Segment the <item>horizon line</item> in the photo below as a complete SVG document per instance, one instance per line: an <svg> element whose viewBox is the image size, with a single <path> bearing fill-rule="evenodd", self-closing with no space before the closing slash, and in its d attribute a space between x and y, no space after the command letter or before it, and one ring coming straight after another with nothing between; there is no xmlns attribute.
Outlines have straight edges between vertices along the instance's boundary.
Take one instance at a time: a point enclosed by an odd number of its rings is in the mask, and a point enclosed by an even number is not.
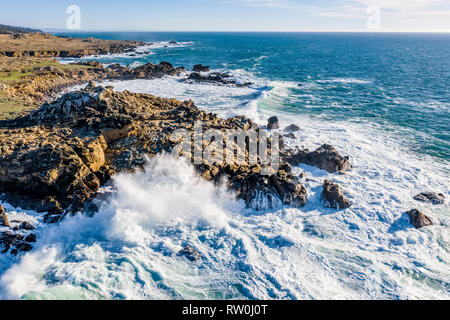
<svg viewBox="0 0 450 320"><path fill-rule="evenodd" d="M401 30L300 30L296 31L290 30L282 30L278 31L274 30L270 31L264 30L110 30L94 29L90 30L88 29L72 30L68 29L48 28L42 28L41 31L54 32L80 33L87 32L121 32L125 33L130 32L161 32L172 33L180 32L178 33L188 32L221 33L450 33L450 30L407 30L409 31Z"/></svg>

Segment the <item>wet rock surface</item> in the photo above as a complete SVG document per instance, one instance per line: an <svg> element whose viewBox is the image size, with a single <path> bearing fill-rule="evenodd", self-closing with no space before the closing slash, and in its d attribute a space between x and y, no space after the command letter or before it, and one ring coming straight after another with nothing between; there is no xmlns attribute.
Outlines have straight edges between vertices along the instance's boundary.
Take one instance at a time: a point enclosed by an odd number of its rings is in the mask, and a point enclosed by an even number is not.
<svg viewBox="0 0 450 320"><path fill-rule="evenodd" d="M219 85L231 85L239 87L247 87L253 84L250 82L240 83L232 78L230 74L222 73L215 72L203 75L199 72L193 72L186 78L182 81L192 82L205 83L209 83Z"/></svg>
<svg viewBox="0 0 450 320"><path fill-rule="evenodd" d="M422 212L416 209L413 209L407 212L407 214L411 224L417 229L423 228L424 227L433 225L433 223L431 219L426 215Z"/></svg>
<svg viewBox="0 0 450 320"><path fill-rule="evenodd" d="M325 180L323 186L323 190L321 196L325 207L337 209L345 209L350 207L351 205L350 201L346 198L341 187L335 183L334 183L329 180Z"/></svg>
<svg viewBox="0 0 450 320"><path fill-rule="evenodd" d="M302 163L309 165L314 166L331 173L338 172L346 172L352 168L348 156L345 157L340 155L336 149L332 145L324 144L319 148L311 152L306 149L304 150L289 150L285 159L289 164L296 166Z"/></svg>
<svg viewBox="0 0 450 320"><path fill-rule="evenodd" d="M7 214L4 209L2 205L0 205L0 227L3 227L0 233L0 252L3 253L9 252L14 255L15 255L21 252L26 252L31 250L32 246L30 243L36 242L36 235L33 233L29 233L29 231L36 229L32 224L26 221L18 221L14 220L10 222L8 221ZM6 226L8 229L4 230Z"/></svg>
<svg viewBox="0 0 450 320"><path fill-rule="evenodd" d="M205 66L201 64L196 64L195 66L194 64L193 71L196 72L208 72L210 71L210 67L209 66Z"/></svg>
<svg viewBox="0 0 450 320"><path fill-rule="evenodd" d="M203 260L203 256L196 250L192 247L191 246L187 246L181 250L177 253L177 256L183 257L192 262L195 262Z"/></svg>
<svg viewBox="0 0 450 320"><path fill-rule="evenodd" d="M430 192L424 192L414 196L414 198L415 200L423 202L428 203L435 205L444 204L445 202L445 197L442 193Z"/></svg>
<svg viewBox="0 0 450 320"><path fill-rule="evenodd" d="M279 129L280 125L279 127L279 122L278 117L274 116L268 119L267 128L270 129Z"/></svg>
<svg viewBox="0 0 450 320"><path fill-rule="evenodd" d="M302 129L298 126L294 124L292 124L288 126L284 129L284 131L292 133L292 132L296 132L301 130Z"/></svg>

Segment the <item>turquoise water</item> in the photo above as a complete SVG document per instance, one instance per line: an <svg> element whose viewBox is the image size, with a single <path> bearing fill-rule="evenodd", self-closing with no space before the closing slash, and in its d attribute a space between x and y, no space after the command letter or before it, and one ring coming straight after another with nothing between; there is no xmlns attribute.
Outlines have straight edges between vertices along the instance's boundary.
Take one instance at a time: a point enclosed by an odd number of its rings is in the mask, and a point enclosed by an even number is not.
<svg viewBox="0 0 450 320"><path fill-rule="evenodd" d="M295 139L285 139L288 145L315 148L324 143L332 144L341 154L349 156L354 169L344 175L333 174L305 165L293 168L294 175L306 174L302 182L308 193L307 205L302 208L286 207L259 212L248 209L222 186L215 186L198 177L189 163L162 155L149 160L145 171L114 176L112 188L101 189L110 195L99 203L100 211L92 219L81 215L65 220L58 226L42 224L42 215L4 204L10 219L27 220L37 226L38 241L32 251L21 256L0 255L0 298L19 299L450 299L450 146L449 142L450 78L450 35L426 34L329 34L322 33L289 34L221 33L82 33L75 36L91 36L109 39L134 39L149 42L135 53L88 57L82 59L135 66L149 62L166 61L189 68L199 63L211 66L212 70L228 73L238 81L254 83L248 88L183 82L184 76L150 80L108 81L118 91L128 90L183 100L193 99L198 107L223 117L242 113L263 126L269 116L278 115L282 128L293 123L300 127ZM320 196L324 179L330 179L340 184L353 207L345 210L324 209ZM415 230L404 212L416 207L431 217L435 226ZM432 206L412 200L415 194L429 190L441 192L448 198L445 205ZM176 255L186 244L193 247L205 257L201 263L192 263ZM79 59L62 59L63 64Z"/></svg>
<svg viewBox="0 0 450 320"><path fill-rule="evenodd" d="M142 57L101 58L101 62L119 62L127 64L137 61L144 63L166 61L189 68L198 63L209 65L214 69L242 69L252 72L255 77L277 81L297 82L298 86L290 89L288 95L270 107L294 113L309 114L316 117L362 122L368 121L405 136L412 150L446 160L450 160L450 34L428 34L288 33L95 33L89 35L106 39L130 39L151 42L168 41L193 42L189 45L176 48L162 48L153 51L153 55ZM87 34L74 34L85 38Z"/></svg>

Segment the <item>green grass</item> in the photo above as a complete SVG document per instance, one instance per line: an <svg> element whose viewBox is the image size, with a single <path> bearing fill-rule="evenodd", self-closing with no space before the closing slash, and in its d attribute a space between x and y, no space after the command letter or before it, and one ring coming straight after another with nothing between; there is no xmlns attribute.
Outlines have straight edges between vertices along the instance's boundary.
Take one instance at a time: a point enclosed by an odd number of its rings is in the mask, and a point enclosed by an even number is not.
<svg viewBox="0 0 450 320"><path fill-rule="evenodd" d="M2 120L12 118L19 114L36 108L36 106L30 104L23 101L13 100L3 99L5 98L0 97L0 120Z"/></svg>
<svg viewBox="0 0 450 320"><path fill-rule="evenodd" d="M27 76L33 75L38 72L34 69L41 67L40 68L49 66L61 69L62 70L86 69L90 69L93 67L82 65L71 65L59 64L57 61L44 59L45 60L41 60L31 61L20 66L15 68L17 70L6 70L0 71L0 82L9 83L13 83L18 82L22 80Z"/></svg>
<svg viewBox="0 0 450 320"><path fill-rule="evenodd" d="M38 72L36 69L50 66L51 67L58 68L62 70L79 70L83 69L85 70L92 69L92 66L76 65L69 65L59 64L57 60L51 59L32 58L30 59L23 59L19 60L15 59L4 60L0 59L0 83L3 83L11 85L20 83L24 81L26 77L31 77ZM0 95L0 120L14 117L37 107L37 105L33 103L27 102L23 99L13 99Z"/></svg>

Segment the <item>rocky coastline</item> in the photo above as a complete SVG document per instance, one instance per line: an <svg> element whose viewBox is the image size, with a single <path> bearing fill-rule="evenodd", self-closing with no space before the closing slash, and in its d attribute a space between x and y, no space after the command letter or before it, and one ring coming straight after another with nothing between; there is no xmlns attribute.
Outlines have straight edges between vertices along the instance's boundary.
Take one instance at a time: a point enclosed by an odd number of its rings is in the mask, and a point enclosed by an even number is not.
<svg viewBox="0 0 450 320"><path fill-rule="evenodd" d="M25 96L37 103L42 103L38 109L11 119L0 121L0 189L1 199L16 207L33 210L43 214L45 223L58 223L66 217L81 211L89 215L95 214L98 209L93 201L101 187L108 183L114 174L144 169L147 158L163 153L172 153L178 141L173 136L174 130L183 129L193 134L194 122L201 122L204 129L229 130L237 129L245 131L262 129L249 119L242 116L225 119L199 109L193 101L183 101L161 98L146 94L114 91L112 87L97 86L93 81L112 80L150 79L168 76L183 76L187 70L183 67L175 67L166 61L156 65L150 63L133 69L116 64L105 67L96 61L75 64L86 69L61 69L57 67L47 67L37 71L26 81L8 85L2 84L1 91L12 98ZM292 167L302 163L333 173L344 173L352 169L349 157L343 156L331 145L325 144L313 151L302 149L287 149L281 136L280 147L281 162L278 171L264 175L261 164L193 164L198 172L204 179L217 183L225 181L229 189L234 191L237 198L244 200L247 206L255 210L266 210L283 206L302 207L308 202L308 195L301 176L294 176ZM35 228L22 221L10 222L4 208L0 206L0 224L10 230L1 232L0 241L1 251L16 254L21 251L29 251L37 237L30 231ZM339 185L325 179L321 196L325 208L348 209L352 204L345 196L345 192ZM217 85L251 85L235 83L225 74L201 74L209 71L209 67L196 64L195 71L182 81L192 81L213 83ZM419 228L433 224L432 220L416 208L406 213L414 227ZM428 192L415 196L416 200L432 204L443 204L443 195ZM57 95L66 87L90 81L86 88L67 93L56 99ZM278 118L273 117L268 120L267 129L279 130ZM291 135L300 128L292 124L284 130ZM188 247L181 255L196 256ZM129 50L129 46L119 46L112 50ZM241 151L248 160L248 145ZM202 152L210 146L211 142L202 145Z"/></svg>

